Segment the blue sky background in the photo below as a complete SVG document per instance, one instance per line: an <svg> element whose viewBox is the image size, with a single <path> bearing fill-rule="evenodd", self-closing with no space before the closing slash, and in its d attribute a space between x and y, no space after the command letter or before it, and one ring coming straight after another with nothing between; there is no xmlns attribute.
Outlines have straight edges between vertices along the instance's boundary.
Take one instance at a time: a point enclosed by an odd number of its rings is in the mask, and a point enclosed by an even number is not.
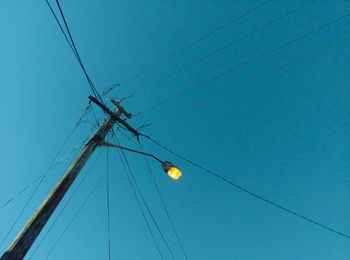
<svg viewBox="0 0 350 260"><path fill-rule="evenodd" d="M349 181L349 139L349 72L350 40L345 40L308 58L190 109L162 120L142 131L186 157L267 198L345 233L350 234ZM0 203L2 204L46 169L87 105L90 89L79 66L44 1L12 1L0 2L0 72L1 98ZM158 184L186 251L190 259L350 259L349 240L295 217L241 192L185 162L146 140L141 139L146 151L173 162L183 170L183 176L177 183L166 176L156 161L149 161ZM61 1L61 5L84 64L98 90L119 82L264 1ZM277 46L350 11L349 2L320 0L196 65L125 101L124 106L130 113L137 113L145 108ZM160 259L135 200L116 151L110 150L110 161L114 163L109 171L111 192L111 259ZM130 120L130 124L137 127L154 120L311 51L350 33L350 17L341 21L243 68ZM307 1L272 1L267 5L151 70L113 90L106 98L122 98L177 69L305 3ZM104 179L48 259L107 259L106 179ZM104 150L96 165L36 252L32 259L43 259L105 170L106 155ZM162 207L142 156L126 153L140 187L177 258L184 259ZM63 174L74 157L70 156L48 174L26 210L0 250L4 251ZM0 211L0 239L3 239L35 187L35 185ZM35 248L99 153L100 148L90 160L33 246ZM84 122L74 134L61 156L70 151L88 137L91 126ZM172 258L157 233L156 238L166 259ZM121 142L131 148L139 147L119 133ZM102 115L100 108L93 106L98 118Z"/></svg>

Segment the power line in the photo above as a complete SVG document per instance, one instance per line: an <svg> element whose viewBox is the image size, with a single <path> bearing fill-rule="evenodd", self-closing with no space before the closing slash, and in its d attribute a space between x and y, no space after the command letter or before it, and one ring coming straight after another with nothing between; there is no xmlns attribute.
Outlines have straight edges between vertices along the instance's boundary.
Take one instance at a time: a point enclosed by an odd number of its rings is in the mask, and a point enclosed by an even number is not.
<svg viewBox="0 0 350 260"><path fill-rule="evenodd" d="M28 259L28 260L32 259L32 258L38 249L45 240L47 236L51 231L60 217L63 213L67 207L70 203L72 199L75 195L88 176L91 171L96 164L102 153L102 150L99 155L96 158L89 169L83 177L73 192L70 196L65 204L58 214L54 221L50 226L45 234L42 238L33 252Z"/></svg>
<svg viewBox="0 0 350 260"><path fill-rule="evenodd" d="M289 209L262 196L250 191L242 186L235 183L208 169L184 157L170 149L161 144L157 141L150 137L144 135L144 138L145 137L157 145L169 152L180 158L190 164L197 167L206 172L214 176L228 184L262 201L280 209L284 211L302 219L310 223L312 223L322 228L332 232L343 237L350 239L350 235L345 234L321 223L305 216L293 210Z"/></svg>
<svg viewBox="0 0 350 260"><path fill-rule="evenodd" d="M280 65L270 70L266 71L251 78L245 81L243 81L235 85L220 91L200 100L180 109L167 114L166 115L139 127L138 129L144 128L154 124L160 121L167 119L172 116L179 113L190 109L202 103L219 96L225 94L235 88L237 88L245 85L270 74L276 71L280 70L301 60L311 56L341 42L350 38L350 34L347 35L329 43L313 51L309 52L290 61L286 63Z"/></svg>
<svg viewBox="0 0 350 260"><path fill-rule="evenodd" d="M4 203L0 206L0 210L5 207L9 204L20 195L25 191L31 187L44 176L48 174L50 170L57 166L57 165L63 161L68 157L75 151L85 143L89 138L88 136L81 144L79 144L75 147L69 152L60 159L53 164L52 166L47 169L40 175L29 184L25 186L9 199ZM90 108L90 101L88 105L85 109L80 119L78 120L79 124L82 122L83 122L83 117L85 117L86 115L87 119L89 114L88 112ZM90 132L91 133L94 129L94 125L93 127Z"/></svg>
<svg viewBox="0 0 350 260"><path fill-rule="evenodd" d="M69 41L67 36L62 27L62 26L57 17L48 1L49 0L46 0L47 3L51 11L55 18L55 19L59 26L70 48L72 49L73 53L81 67L93 93L94 96L98 99L99 99L102 104L105 104L101 96L98 92L90 78L86 71L74 42L70 31L64 15L58 0L56 0L56 3L59 9L62 18L69 36L70 41ZM93 115L95 119L98 126L99 126L99 124L95 115L94 111L93 110Z"/></svg>
<svg viewBox="0 0 350 260"><path fill-rule="evenodd" d="M161 105L169 102L169 101L179 97L193 90L203 86L228 74L254 62L273 53L294 43L298 41L303 39L308 36L340 21L348 17L350 13L347 13L330 21L325 24L319 26L293 39L275 47L251 59L245 61L223 72L218 74L211 78L202 82L200 82L194 86L183 91L177 94L165 99L146 108L137 114L138 115L142 113L150 110Z"/></svg>
<svg viewBox="0 0 350 260"><path fill-rule="evenodd" d="M56 15L54 11L53 10L53 9L48 0L45 0L51 12L60 28L60 29L66 40L75 57L78 59L78 57L74 50L72 45L68 38L67 37L66 33L65 33L63 28Z"/></svg>
<svg viewBox="0 0 350 260"><path fill-rule="evenodd" d="M202 61L237 43L260 31L261 31L266 28L299 11L315 2L317 0L312 0L296 8L277 18L272 20L269 22L245 34L237 39L236 39L206 55L203 56L188 64L173 72L172 72L158 80L155 81L136 91L132 96L136 95L153 86L169 78Z"/></svg>
<svg viewBox="0 0 350 260"><path fill-rule="evenodd" d="M149 172L155 187L157 192L160 199L165 212L171 225L177 240L185 257L187 260L189 259L187 254L182 243L172 219L169 212L162 195L161 194L158 186L154 176L153 172L147 159L146 156L143 156L147 165ZM139 144L142 152L144 152L143 148L139 140Z"/></svg>
<svg viewBox="0 0 350 260"><path fill-rule="evenodd" d="M88 75L82 62L80 56L78 52L71 34L69 28L62 10L58 0L56 0L56 3L58 7L63 20L70 39L71 43L76 54L76 57L82 69L89 84L91 88L91 89L95 96L101 98L98 93L98 92L94 86Z"/></svg>
<svg viewBox="0 0 350 260"><path fill-rule="evenodd" d="M86 139L80 144L79 144L75 147L69 152L60 159L53 164L52 167L51 167L46 170L29 184L25 186L20 190L16 193L9 199L3 204L0 206L0 210L7 206L9 204L25 191L31 187L44 176L48 174L49 171L55 167L60 163L66 159L68 157L75 151L84 144L84 142L88 139Z"/></svg>
<svg viewBox="0 0 350 260"><path fill-rule="evenodd" d="M127 170L122 157L120 151L118 151L119 156L126 175L127 177L127 179L130 185L132 190L140 211L146 224L149 231L151 235L153 241L156 246L157 250L159 254L163 260L165 259L163 253L162 253L158 244L156 240L150 225L142 208L140 201L138 197L134 186L129 175L129 173Z"/></svg>
<svg viewBox="0 0 350 260"><path fill-rule="evenodd" d="M34 196L38 190L45 178L48 171L53 168L53 166L63 150L65 146L68 142L73 134L76 130L80 124L83 118L86 114L89 108L89 107L90 106L86 107L83 113L67 137L64 142L59 149L54 158L45 172L47 172L46 173L39 177L39 182L36 186L34 190L31 194L29 198L26 202L17 216L15 220L3 239L0 244L0 248L1 248L10 234L28 206ZM22 192L24 191L19 191Z"/></svg>
<svg viewBox="0 0 350 260"><path fill-rule="evenodd" d="M172 255L173 259L176 259L174 254L165 237L159 226L152 213L144 197L138 184L137 183L136 178L135 178L130 166L124 152L122 149L120 149L121 153L122 154L125 161L131 177L139 194L144 205L145 205L146 209L158 231L163 241L171 255ZM117 138L116 142L119 146L120 145L118 140Z"/></svg>
<svg viewBox="0 0 350 260"><path fill-rule="evenodd" d="M176 50L172 53L167 56L148 66L136 73L131 76L125 80L121 82L121 84L125 84L127 82L148 71L166 61L178 54L204 40L208 38L215 33L225 28L233 23L238 21L246 16L262 7L272 1L268 0L256 6L242 14L217 27L213 30L197 39L182 47Z"/></svg>
<svg viewBox="0 0 350 260"><path fill-rule="evenodd" d="M108 147L106 147L106 162L107 166L106 181L106 195L107 213L107 219L108 237L108 259L110 260L111 258L111 250L110 233L110 202L109 195L110 197L109 186L109 170L108 172L109 164L109 158Z"/></svg>
<svg viewBox="0 0 350 260"><path fill-rule="evenodd" d="M83 71L86 78L90 86L90 88L96 98L100 99L100 100L103 104L103 101L97 90L94 85L89 76L87 73L77 49L73 39L66 20L63 12L59 2L58 0L55 0L62 18L67 32L68 34L68 38L64 31L62 26L51 6L48 1L49 0L45 0L48 5L52 14L54 15L55 19L61 30L67 42L78 62Z"/></svg>
<svg viewBox="0 0 350 260"><path fill-rule="evenodd" d="M84 207L94 192L105 176L107 172L107 168L103 174L102 174L97 182L83 202L72 218L63 230L58 238L48 252L44 259L47 259L57 245L71 225Z"/></svg>

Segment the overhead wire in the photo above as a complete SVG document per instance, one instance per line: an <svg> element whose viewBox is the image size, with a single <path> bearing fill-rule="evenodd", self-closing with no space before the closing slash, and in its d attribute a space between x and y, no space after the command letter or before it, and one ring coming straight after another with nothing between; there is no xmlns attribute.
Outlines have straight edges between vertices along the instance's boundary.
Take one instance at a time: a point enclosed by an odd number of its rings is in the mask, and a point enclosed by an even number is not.
<svg viewBox="0 0 350 260"><path fill-rule="evenodd" d="M101 96L94 85L89 76L84 66L77 49L70 31L66 20L62 9L60 5L58 0L55 0L62 18L69 37L69 40L65 32L52 7L49 3L48 0L46 0L51 12L60 28L60 29L73 53L77 60L89 84L91 90L94 96L98 99L99 99L102 104L105 104ZM93 115L95 119L98 126L99 126L99 123L97 119L94 111L93 110ZM109 90L106 91L108 91L113 90L112 85ZM106 94L102 91L102 95Z"/></svg>
<svg viewBox="0 0 350 260"><path fill-rule="evenodd" d="M111 244L110 225L110 200L109 181L109 169L108 171L109 165L109 152L108 154L109 149L110 148L106 147L106 163L107 167L106 180L106 199L107 217L107 228L108 232L107 236L108 240L108 259L110 260L111 258Z"/></svg>
<svg viewBox="0 0 350 260"><path fill-rule="evenodd" d="M93 117L95 121L95 124L98 126L100 126L100 122L99 122L101 118L101 116L98 120L95 112L95 111L92 105L91 109Z"/></svg>
<svg viewBox="0 0 350 260"><path fill-rule="evenodd" d="M167 248L173 259L177 259L176 258L165 236L159 226L148 205L137 182L135 177L123 150L121 149L120 148L121 155L122 155L124 159L130 174L130 176L134 184L135 184L136 190L138 192L145 207L152 220L152 221L156 227L164 243ZM120 144L118 140L119 139L114 139L119 146Z"/></svg>
<svg viewBox="0 0 350 260"><path fill-rule="evenodd" d="M159 245L152 230L151 226L148 220L142 207L135 188L129 175L129 173L126 168L125 164L120 151L118 151L119 156L126 175L127 177L127 179L131 188L139 209L142 215L147 227L149 232L160 256L163 260L166 258L164 256L160 249Z"/></svg>
<svg viewBox="0 0 350 260"><path fill-rule="evenodd" d="M38 249L42 244L45 240L48 235L52 230L55 225L63 213L70 203L73 198L76 194L80 188L81 186L85 181L96 164L101 155L103 150L101 150L101 151L94 161L89 169L78 184L75 189L70 196L65 204L57 215L55 219L47 230L44 236L43 236L38 244L28 259L29 260L34 256Z"/></svg>
<svg viewBox="0 0 350 260"><path fill-rule="evenodd" d="M133 143L136 144L136 140L135 142L131 137L132 136L129 136L125 133L123 131L119 131L119 133L120 133L126 138ZM125 128L119 127L118 126L117 130L121 130L128 131L129 134L130 132L129 131L124 129Z"/></svg>
<svg viewBox="0 0 350 260"><path fill-rule="evenodd" d="M248 10L242 14L238 16L233 18L227 22L217 27L213 30L205 34L199 38L176 50L170 54L150 65L140 70L121 82L120 84L124 84L142 74L150 70L180 53L191 47L208 38L212 35L219 31L236 22L253 12L264 6L270 2L272 1L270 0L263 2L252 8Z"/></svg>
<svg viewBox="0 0 350 260"><path fill-rule="evenodd" d="M200 82L192 87L188 88L181 92L170 97L164 99L144 109L136 115L143 113L168 102L186 94L191 91L199 88L211 82L229 74L236 70L241 68L252 63L269 55L290 45L305 38L306 37L311 35L323 29L341 21L342 20L350 16L350 13L347 13L330 21L325 24L318 26L311 30L293 39L279 45L270 49L263 53L258 55L253 58L246 60L223 72L219 73L208 79L204 81Z"/></svg>
<svg viewBox="0 0 350 260"><path fill-rule="evenodd" d="M192 103L187 106L183 107L182 108L169 113L155 120L141 126L138 129L144 128L159 122L177 114L183 112L192 108L209 100L217 97L227 93L233 89L246 85L267 75L271 74L276 71L280 70L301 60L311 56L339 43L346 40L350 38L350 34L345 36L337 39L337 40L330 42L323 46L317 49L300 56L287 62L275 67L275 68L266 71L250 78L226 89L218 91L211 95Z"/></svg>
<svg viewBox="0 0 350 260"><path fill-rule="evenodd" d="M188 255L185 250L183 244L177 231L174 223L171 217L168 209L166 205L162 195L160 191L157 183L154 176L153 172L147 159L145 155L143 156L150 174L151 178L156 189L157 193L159 197L164 210L170 223L176 238L184 255L187 260L189 259ZM139 145L142 152L144 152L143 147L139 139L138 141Z"/></svg>
<svg viewBox="0 0 350 260"><path fill-rule="evenodd" d="M86 71L86 70L83 64L73 39L69 28L67 23L65 17L58 0L56 0L56 3L59 9L61 15L70 40L73 48L76 54L76 57L82 69L89 84L91 89L94 94L96 98L99 98L103 103L103 101L96 88L95 87Z"/></svg>
<svg viewBox="0 0 350 260"><path fill-rule="evenodd" d="M51 167L47 169L40 175L36 178L30 183L25 186L4 203L0 206L0 210L7 206L8 205L20 195L25 191L30 188L44 176L52 169L54 168L67 158L75 151L84 144L86 140L83 140L85 141L80 144L79 144L72 149L72 150L67 153L60 159L53 164L52 167Z"/></svg>
<svg viewBox="0 0 350 260"><path fill-rule="evenodd" d="M97 188L98 186L106 175L107 173L107 169L106 169L103 174L102 174L85 199L78 209L74 215L65 227L53 245L49 250L44 259L48 259L48 258L58 244L59 242L77 217L85 206L90 198ZM112 165L108 166L111 167L111 166Z"/></svg>
<svg viewBox="0 0 350 260"><path fill-rule="evenodd" d="M34 196L38 190L45 178L47 174L43 174L43 175L39 177L38 183L35 187L33 191L28 198L25 203L21 210L15 219L13 223L3 239L2 240L0 244L0 248L1 248L14 228L28 206ZM53 166L73 134L79 126L82 120L88 111L89 109L89 104L85 109L83 113L78 120L73 128L69 134L66 138L64 142L59 149L46 171L50 171L48 170L53 168Z"/></svg>
<svg viewBox="0 0 350 260"><path fill-rule="evenodd" d="M59 2L60 1L56 0L56 3L60 13L65 26L65 28L68 34L68 37L54 11L48 0L46 0L46 2L58 25L67 42L78 62L88 82L93 95L103 103L103 101L101 97L93 83L90 78L90 77L87 72L79 54L75 44L68 25L61 7Z"/></svg>
<svg viewBox="0 0 350 260"><path fill-rule="evenodd" d="M316 225L322 228L345 238L350 239L350 235L346 234L328 226L323 224L304 215L279 204L268 199L258 194L253 192L242 186L237 184L218 174L196 163L191 160L186 158L178 153L168 148L149 136L143 136L155 144L190 164L210 174L239 190L256 198L257 199L277 208L283 211L293 215L305 221Z"/></svg>
<svg viewBox="0 0 350 260"><path fill-rule="evenodd" d="M231 41L223 46L218 48L206 55L202 56L198 58L192 62L182 67L151 83L135 91L131 96L134 96L155 85L173 76L206 59L214 55L227 48L232 46L237 43L247 38L256 33L261 31L270 26L295 13L305 8L317 0L312 0L290 11L283 15L278 17L259 27L247 33L232 41Z"/></svg>
<svg viewBox="0 0 350 260"><path fill-rule="evenodd" d="M60 29L66 40L75 57L78 59L78 57L74 50L72 45L67 36L60 22L51 5L48 0L45 0L51 12L60 28Z"/></svg>
<svg viewBox="0 0 350 260"><path fill-rule="evenodd" d="M238 189L251 195L258 199L270 204L298 217L317 225L330 231L336 233L350 239L350 236L343 233L339 232L320 223L304 216L298 213L273 202L264 198L259 195L252 192L234 183L211 171L173 152L152 139L148 137L151 140L174 154L180 158L195 166L200 168L222 180ZM302 59L312 55L339 42L349 38L350 35L342 38L328 44L327 45L312 52L299 57L289 62L279 66L275 68L252 78L236 86L226 89L206 98L199 101L178 111L184 111L184 109L188 109L198 104L225 93L233 88L247 84L254 80L258 79L271 73L277 70L281 69ZM95 93L91 86L90 81L92 83L85 70L78 53L76 51L81 66L90 85L94 94L99 96L98 92ZM144 72L158 65L155 63L147 68ZM67 28L68 29L67 25L60 7L59 8L60 10ZM73 44L74 49L76 50L74 43L69 31L68 31ZM143 71L140 71L135 77L143 73ZM167 56L170 58L178 53ZM310 4L315 1L311 1L306 4ZM158 121L160 121L156 119L153 123ZM126 79L131 81L131 78ZM58 1L56 0L57 4L59 5Z"/></svg>

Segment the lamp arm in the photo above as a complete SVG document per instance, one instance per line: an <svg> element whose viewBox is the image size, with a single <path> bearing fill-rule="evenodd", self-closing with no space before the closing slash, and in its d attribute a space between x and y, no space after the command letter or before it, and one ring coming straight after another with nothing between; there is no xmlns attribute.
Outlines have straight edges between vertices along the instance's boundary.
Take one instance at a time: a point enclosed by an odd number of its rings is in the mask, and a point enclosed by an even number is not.
<svg viewBox="0 0 350 260"><path fill-rule="evenodd" d="M140 151L135 150L124 147L103 141L100 145L102 146L113 147L119 148L125 150L141 154L151 157L155 159L161 163L163 164L163 161L158 158L155 156L151 154L142 152Z"/></svg>

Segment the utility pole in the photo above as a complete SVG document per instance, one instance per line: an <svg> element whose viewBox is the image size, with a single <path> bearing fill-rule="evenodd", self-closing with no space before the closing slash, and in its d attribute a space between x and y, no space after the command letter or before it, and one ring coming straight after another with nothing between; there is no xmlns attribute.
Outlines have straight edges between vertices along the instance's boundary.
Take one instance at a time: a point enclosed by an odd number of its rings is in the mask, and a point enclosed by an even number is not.
<svg viewBox="0 0 350 260"><path fill-rule="evenodd" d="M138 136L138 132L125 122L120 116L122 113L128 116L127 112L118 104L114 112L99 102L91 96L88 98L100 106L103 110L109 114L108 120L103 123L89 140L83 149L54 188L40 206L35 213L20 232L0 259L1 260L22 260L26 254L58 205L81 170L97 147L101 145L109 131L110 131L117 121L127 127L130 131Z"/></svg>

